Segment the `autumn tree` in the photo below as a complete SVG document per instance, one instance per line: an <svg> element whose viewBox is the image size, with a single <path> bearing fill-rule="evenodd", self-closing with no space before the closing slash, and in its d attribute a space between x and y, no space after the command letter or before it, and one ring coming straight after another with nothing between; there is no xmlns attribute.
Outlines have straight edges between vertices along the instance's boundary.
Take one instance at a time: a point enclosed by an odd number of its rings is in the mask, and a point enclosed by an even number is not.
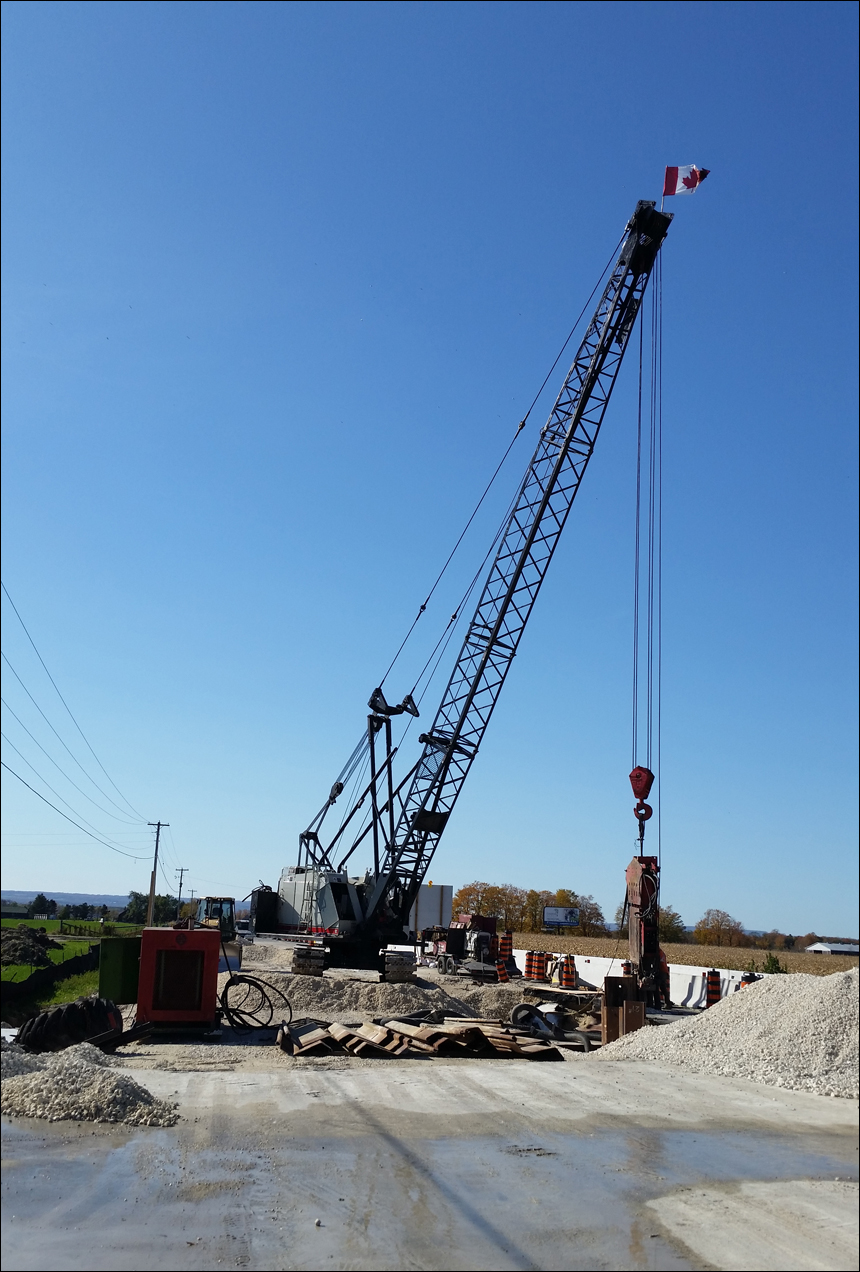
<svg viewBox="0 0 860 1272"><path fill-rule="evenodd" d="M493 886L485 882L477 881L458 889L452 900L452 915L455 922L460 913L485 913L484 907L488 894Z"/></svg>
<svg viewBox="0 0 860 1272"><path fill-rule="evenodd" d="M554 893L531 889L526 892L522 930L532 932L539 932L543 926L543 908L554 903Z"/></svg>
<svg viewBox="0 0 860 1272"><path fill-rule="evenodd" d="M670 906L661 907L659 914L658 927L659 940L664 943L683 943L687 938L686 928L682 916Z"/></svg>
<svg viewBox="0 0 860 1272"><path fill-rule="evenodd" d="M702 945L721 946L737 946L745 943L742 924L724 911L719 909L708 909L695 926L693 935L695 942Z"/></svg>
<svg viewBox="0 0 860 1272"><path fill-rule="evenodd" d="M601 907L594 899L592 895L579 895L576 899L576 904L580 911L580 931L582 935L587 937L598 936L606 936L607 932L606 922Z"/></svg>

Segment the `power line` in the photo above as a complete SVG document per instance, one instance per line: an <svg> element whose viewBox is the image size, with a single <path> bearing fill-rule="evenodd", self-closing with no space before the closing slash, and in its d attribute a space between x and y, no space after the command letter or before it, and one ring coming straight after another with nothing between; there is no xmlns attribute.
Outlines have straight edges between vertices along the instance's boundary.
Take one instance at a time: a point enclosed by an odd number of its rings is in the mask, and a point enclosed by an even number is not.
<svg viewBox="0 0 860 1272"><path fill-rule="evenodd" d="M0 655L6 663L21 686L51 730L64 748L83 773L108 801L121 812L126 812L95 781L83 767L80 762L61 737L26 686L6 655L0 650ZM128 824L138 824L128 820Z"/></svg>
<svg viewBox="0 0 860 1272"><path fill-rule="evenodd" d="M97 827L76 810L72 805L51 786L43 776L1 730L0 737L12 748L34 773L53 794L93 830L97 830Z"/></svg>
<svg viewBox="0 0 860 1272"><path fill-rule="evenodd" d="M75 783L39 742L5 700L0 696L0 701L48 759L74 788L97 807L100 811L125 824L134 824L127 819L119 817L108 809L104 808Z"/></svg>
<svg viewBox="0 0 860 1272"><path fill-rule="evenodd" d="M86 835L119 854L134 860L147 860L147 857L136 856L123 851L88 831L64 813L33 788L4 761L0 760L0 766L5 768L33 793L45 803Z"/></svg>
<svg viewBox="0 0 860 1272"><path fill-rule="evenodd" d="M39 660L65 708L95 760L110 783L135 815L143 820L141 815L119 789L102 764L70 709L46 665L8 591L5 584L0 579L0 584Z"/></svg>

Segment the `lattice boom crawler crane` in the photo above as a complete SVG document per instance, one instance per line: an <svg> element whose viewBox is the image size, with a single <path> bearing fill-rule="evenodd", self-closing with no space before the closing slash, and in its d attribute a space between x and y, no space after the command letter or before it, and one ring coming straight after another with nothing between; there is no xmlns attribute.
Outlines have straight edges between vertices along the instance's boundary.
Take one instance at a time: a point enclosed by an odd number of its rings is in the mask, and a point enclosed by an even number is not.
<svg viewBox="0 0 860 1272"><path fill-rule="evenodd" d="M252 914L257 930L319 934L332 964L378 967L381 947L404 942L412 906L481 743L589 461L659 251L673 217L640 200L627 226L620 252L531 459L449 681L431 726L419 737L423 749L416 763L395 786L391 717L419 712L410 695L392 707L379 688L370 696L366 738L356 751L317 816L300 836L299 863L283 872L277 892L264 887L252 893ZM322 837L324 819L369 748L370 780L355 798L336 833L325 843ZM349 875L348 862L363 844L374 863L363 875ZM369 799L370 819L364 824Z"/></svg>

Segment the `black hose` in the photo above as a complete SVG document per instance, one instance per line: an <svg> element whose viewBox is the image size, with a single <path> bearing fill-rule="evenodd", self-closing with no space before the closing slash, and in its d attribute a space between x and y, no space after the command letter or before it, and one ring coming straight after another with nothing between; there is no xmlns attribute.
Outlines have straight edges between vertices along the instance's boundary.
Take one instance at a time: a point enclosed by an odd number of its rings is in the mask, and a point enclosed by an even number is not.
<svg viewBox="0 0 860 1272"><path fill-rule="evenodd" d="M239 973L232 973L222 990L219 1001L224 1016L232 1028L238 1033L249 1033L253 1031L278 1028L282 1024L289 1024L292 1018L292 1008L285 994L276 987L256 977ZM226 948L222 939L222 950L227 968L229 964ZM277 1025L271 1024L277 1009L279 1018Z"/></svg>

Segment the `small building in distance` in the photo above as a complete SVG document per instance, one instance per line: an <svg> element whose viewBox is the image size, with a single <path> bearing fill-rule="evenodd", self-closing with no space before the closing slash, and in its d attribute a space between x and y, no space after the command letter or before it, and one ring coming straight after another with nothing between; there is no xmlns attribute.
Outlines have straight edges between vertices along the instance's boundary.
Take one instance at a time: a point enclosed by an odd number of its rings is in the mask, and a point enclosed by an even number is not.
<svg viewBox="0 0 860 1272"><path fill-rule="evenodd" d="M860 945L853 943L823 941L819 941L807 947L803 952L815 954L837 954L857 956L860 952Z"/></svg>
<svg viewBox="0 0 860 1272"><path fill-rule="evenodd" d="M14 902L9 902L4 899L0 908L0 918L9 919L17 919L26 920L28 916L28 907Z"/></svg>

